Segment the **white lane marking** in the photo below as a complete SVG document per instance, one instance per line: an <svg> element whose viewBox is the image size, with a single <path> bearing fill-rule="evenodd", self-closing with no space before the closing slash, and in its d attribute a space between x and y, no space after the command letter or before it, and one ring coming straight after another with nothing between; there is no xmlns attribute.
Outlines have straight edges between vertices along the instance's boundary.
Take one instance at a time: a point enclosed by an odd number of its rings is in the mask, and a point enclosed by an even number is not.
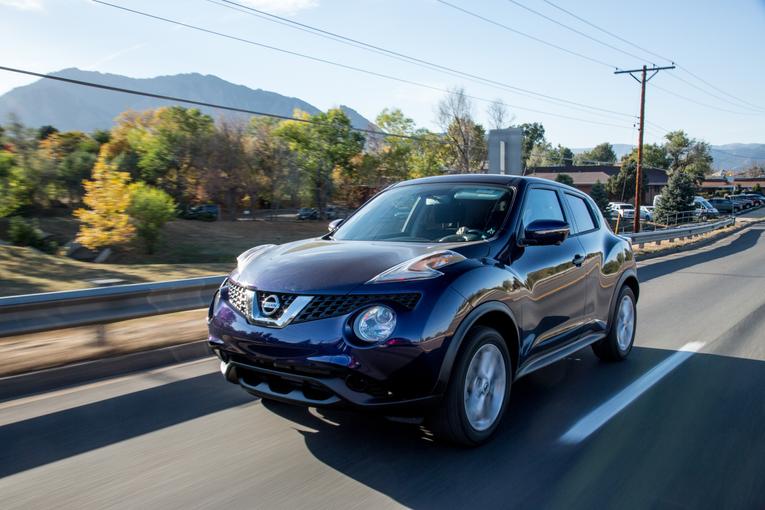
<svg viewBox="0 0 765 510"><path fill-rule="evenodd" d="M691 342L681 347L679 351L671 355L605 402L575 423L568 431L561 436L560 442L568 444L575 444L584 440L600 428L616 415L677 367L705 346L705 342Z"/></svg>

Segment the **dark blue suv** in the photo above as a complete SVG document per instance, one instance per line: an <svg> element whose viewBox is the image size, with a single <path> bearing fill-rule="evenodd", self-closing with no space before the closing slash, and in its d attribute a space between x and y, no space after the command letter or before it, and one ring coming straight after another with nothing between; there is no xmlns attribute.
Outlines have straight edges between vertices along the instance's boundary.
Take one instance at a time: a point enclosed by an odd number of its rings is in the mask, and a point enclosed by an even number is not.
<svg viewBox="0 0 765 510"><path fill-rule="evenodd" d="M378 411L392 416L423 415L435 435L458 444L477 445L487 440L498 427L515 380L589 345L603 360L618 361L630 354L635 332L638 283L631 243L613 234L592 200L574 188L538 178L491 175L452 175L406 181L387 188L346 219L333 221L326 236L280 245L255 246L238 257L238 265L218 291L209 310L209 344L220 358L223 375L258 397L307 406L343 406Z"/></svg>

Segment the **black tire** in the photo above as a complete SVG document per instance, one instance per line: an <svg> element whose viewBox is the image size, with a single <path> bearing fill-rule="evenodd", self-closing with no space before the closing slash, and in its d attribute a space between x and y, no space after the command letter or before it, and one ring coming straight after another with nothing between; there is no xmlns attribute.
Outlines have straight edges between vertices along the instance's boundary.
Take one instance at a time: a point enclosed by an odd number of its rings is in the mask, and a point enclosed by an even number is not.
<svg viewBox="0 0 765 510"><path fill-rule="evenodd" d="M607 361L623 361L629 354L633 346L637 324L636 301L633 291L626 284L619 292L609 324L609 332L606 337L592 345L593 352L602 360ZM624 299L629 299L631 304L633 321L628 343L625 347L625 341L620 345L619 339L620 337L619 325L616 323L620 313L620 308Z"/></svg>
<svg viewBox="0 0 765 510"><path fill-rule="evenodd" d="M427 424L437 439L459 445L473 447L484 443L491 438L501 422L508 403L513 376L512 362L507 346L502 336L494 328L479 326L472 329L465 339L451 372L448 387L443 400L438 408L428 419ZM505 382L502 400L497 416L488 428L480 430L472 425L467 415L465 400L466 379L471 362L478 351L489 344L497 348L504 363ZM489 347L493 354L497 351Z"/></svg>

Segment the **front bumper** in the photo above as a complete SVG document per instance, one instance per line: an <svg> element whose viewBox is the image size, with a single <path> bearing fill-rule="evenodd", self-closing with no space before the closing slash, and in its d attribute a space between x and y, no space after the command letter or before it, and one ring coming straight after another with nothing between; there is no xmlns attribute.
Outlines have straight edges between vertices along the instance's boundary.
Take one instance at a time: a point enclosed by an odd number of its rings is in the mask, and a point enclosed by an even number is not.
<svg viewBox="0 0 765 510"><path fill-rule="evenodd" d="M430 395L423 397L405 400L399 400L389 397L376 397L365 392L352 390L343 378L317 377L296 373L270 369L237 361L221 361L221 372L228 381L237 384L250 393L258 397L282 402L294 405L316 407L356 408L387 413L394 412L398 414L422 414L424 410L437 404L441 397L437 395Z"/></svg>
<svg viewBox="0 0 765 510"><path fill-rule="evenodd" d="M422 299L414 310L397 310L397 328L393 337L384 343L371 346L354 344L350 339L349 323L356 313L288 325L281 329L251 324L224 297L213 302L209 317L209 345L222 361L221 370L229 381L240 385L247 391L257 396L303 406L361 408L402 415L423 414L428 406L438 402L441 396L435 392L448 341L449 323L463 304L463 299L456 292L448 291L446 299L430 300Z"/></svg>

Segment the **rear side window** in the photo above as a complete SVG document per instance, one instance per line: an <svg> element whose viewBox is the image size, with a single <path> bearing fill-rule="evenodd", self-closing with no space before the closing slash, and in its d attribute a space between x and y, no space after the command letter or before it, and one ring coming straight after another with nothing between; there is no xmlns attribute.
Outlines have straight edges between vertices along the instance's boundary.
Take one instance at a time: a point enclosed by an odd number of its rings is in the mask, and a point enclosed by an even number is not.
<svg viewBox="0 0 765 510"><path fill-rule="evenodd" d="M566 193L565 198L573 215L574 225L572 225L572 233L577 233L590 231L596 229L596 225L591 211L585 200L580 197Z"/></svg>
<svg viewBox="0 0 765 510"><path fill-rule="evenodd" d="M534 221L541 220L555 220L564 221L564 215L559 201L557 192L550 189L532 188L528 193L522 218L523 226L527 226Z"/></svg>

